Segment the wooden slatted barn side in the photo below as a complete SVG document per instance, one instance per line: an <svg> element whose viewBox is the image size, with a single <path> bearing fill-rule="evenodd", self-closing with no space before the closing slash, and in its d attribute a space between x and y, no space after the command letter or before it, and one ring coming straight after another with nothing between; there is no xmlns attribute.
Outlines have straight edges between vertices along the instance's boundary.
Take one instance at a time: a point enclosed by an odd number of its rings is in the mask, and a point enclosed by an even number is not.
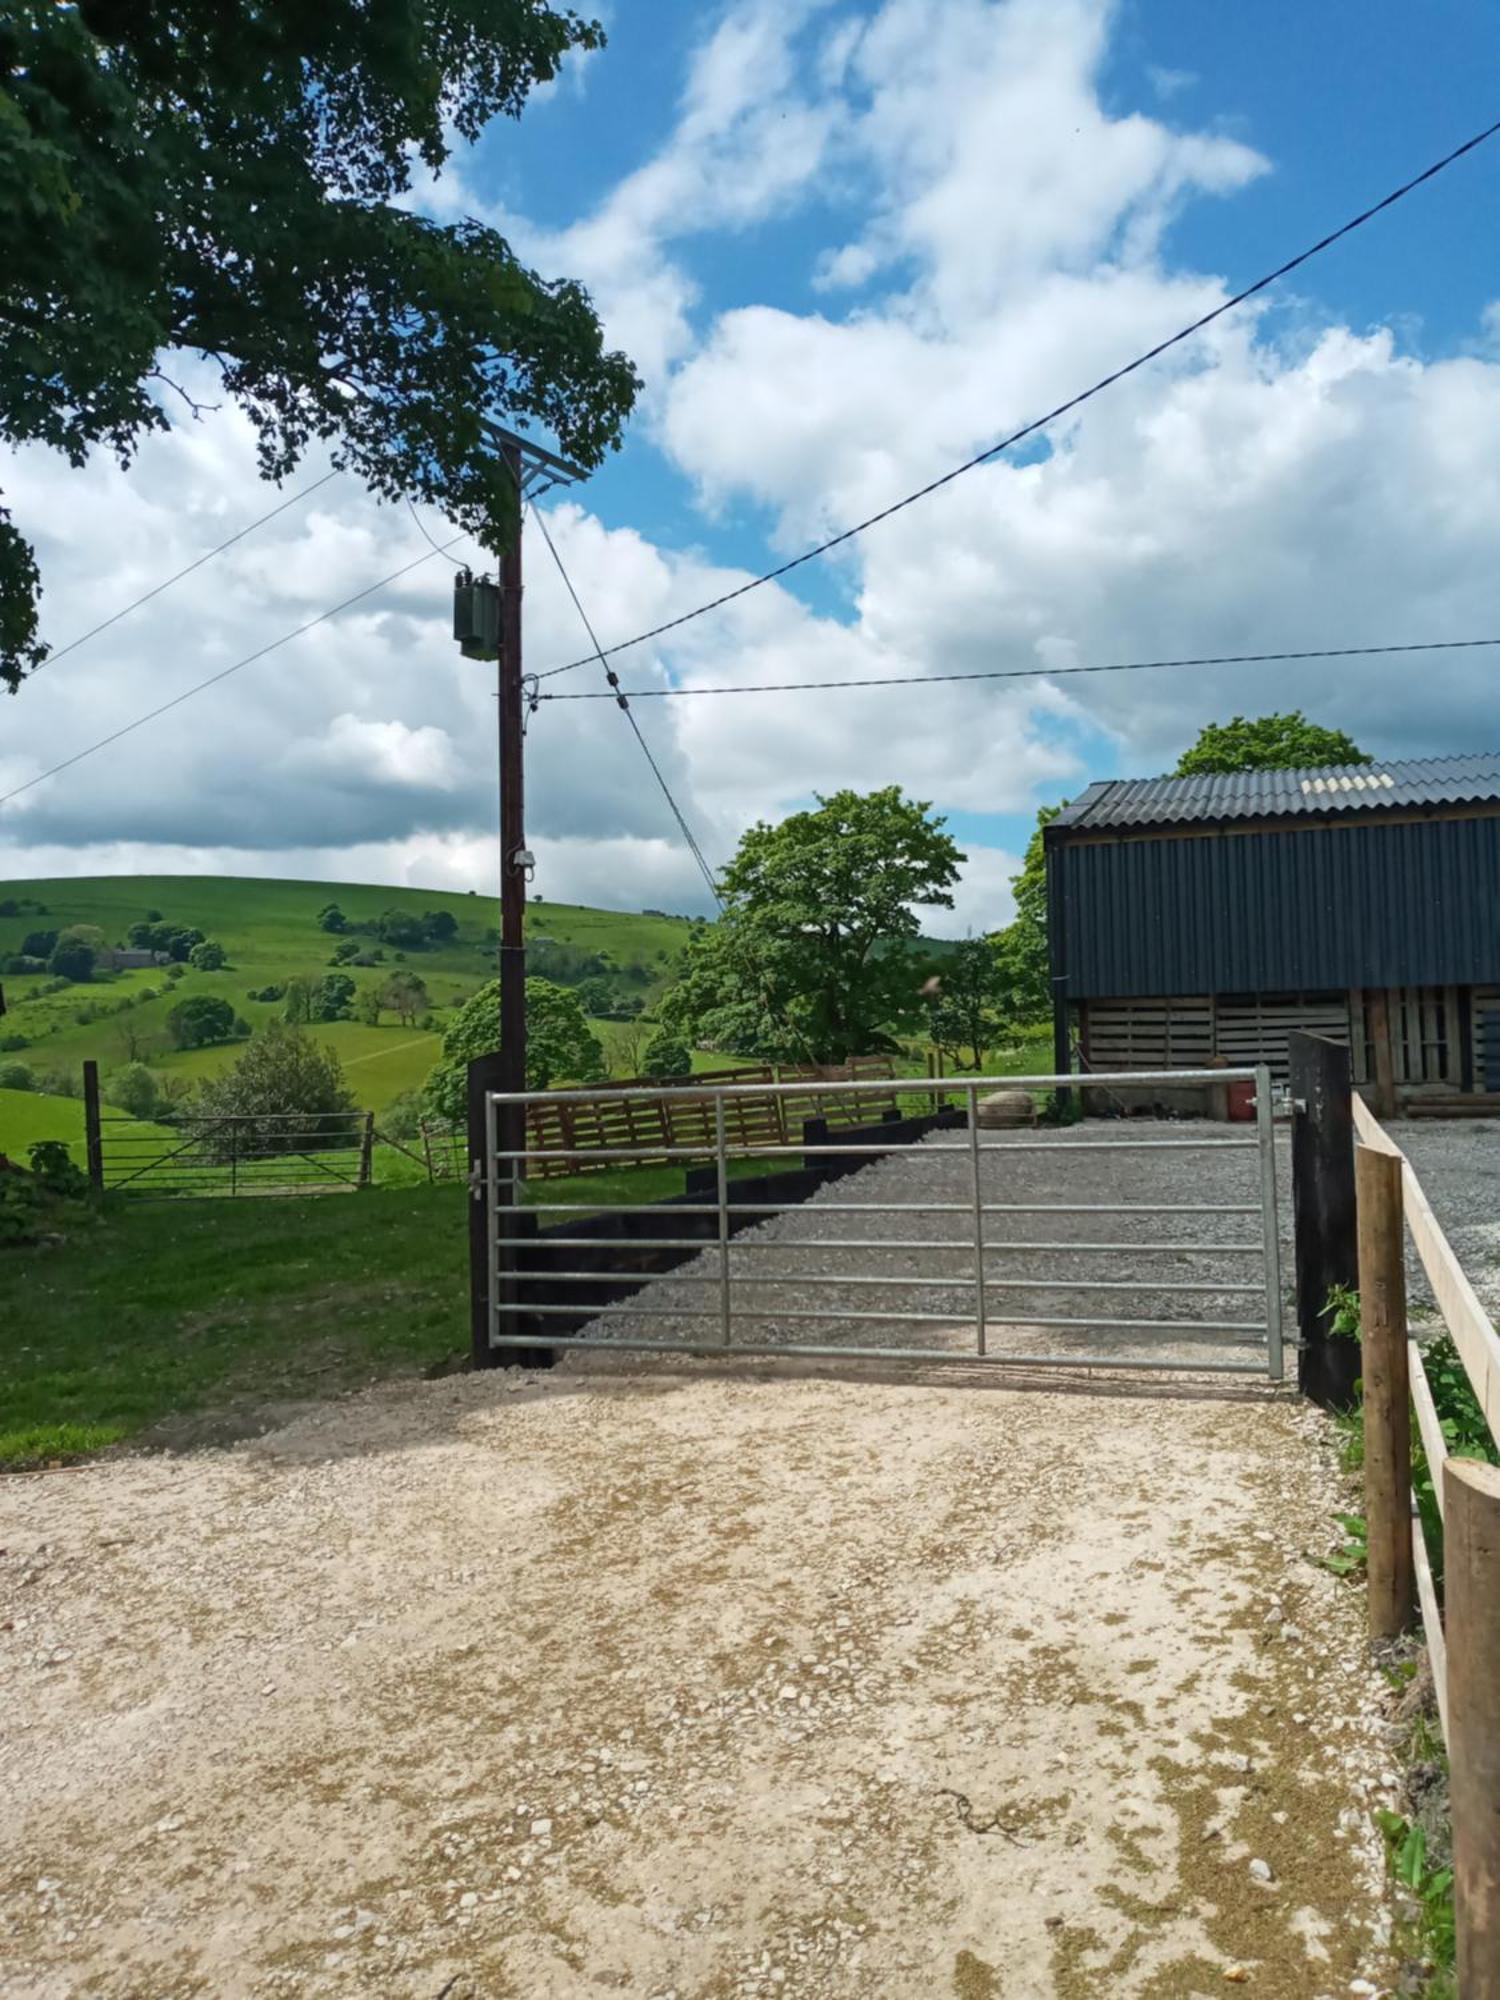
<svg viewBox="0 0 1500 2000"><path fill-rule="evenodd" d="M1299 1030L1347 1045L1350 1039L1350 1012L1347 994L1283 995L1219 996L1215 1012L1215 1052L1229 1067L1252 1067L1265 1062L1277 1082L1287 1082L1289 1074L1288 1035Z"/></svg>

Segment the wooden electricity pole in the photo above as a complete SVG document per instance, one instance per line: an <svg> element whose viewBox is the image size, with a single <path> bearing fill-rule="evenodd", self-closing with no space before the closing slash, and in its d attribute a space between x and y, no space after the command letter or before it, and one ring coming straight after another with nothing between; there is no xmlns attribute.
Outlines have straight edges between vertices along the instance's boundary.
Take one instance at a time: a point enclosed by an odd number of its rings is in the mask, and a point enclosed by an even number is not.
<svg viewBox="0 0 1500 2000"><path fill-rule="evenodd" d="M469 1064L468 1114L471 1341L475 1366L548 1364L552 1350L496 1347L491 1343L495 1303L515 1305L519 1280L513 1241L520 1223L506 1213L514 1208L527 1126L525 1105L518 1101L495 1106L494 1145L500 1157L492 1159L489 1123L491 1093L519 1094L527 1088L525 910L534 863L525 839L524 726L527 695L523 659L523 586L522 527L527 499L547 489L583 478L578 469L511 432L487 423L484 428L508 471L515 512L507 524L496 581L461 570L455 578L454 635L466 657L497 662L497 725L499 768L499 873L500 907L498 1052ZM503 1323L512 1330L518 1322L510 1315Z"/></svg>
<svg viewBox="0 0 1500 2000"><path fill-rule="evenodd" d="M501 1090L512 1093L526 1089L525 922L526 892L533 864L525 842L523 728L522 593L523 470L519 443L506 440L501 450L513 477L516 504L514 526L499 563L499 657L498 680L500 888L500 945L499 949ZM524 1105L501 1106L501 1149L516 1150L523 1144Z"/></svg>

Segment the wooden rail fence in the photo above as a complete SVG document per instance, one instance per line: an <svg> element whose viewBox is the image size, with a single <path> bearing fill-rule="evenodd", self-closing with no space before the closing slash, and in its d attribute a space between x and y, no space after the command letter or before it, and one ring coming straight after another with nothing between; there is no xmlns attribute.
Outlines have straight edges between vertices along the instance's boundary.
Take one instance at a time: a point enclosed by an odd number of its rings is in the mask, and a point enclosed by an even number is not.
<svg viewBox="0 0 1500 2000"><path fill-rule="evenodd" d="M1500 1337L1444 1234L1408 1158L1356 1094L1351 1105L1355 1129L1359 1283L1365 1391L1365 1468L1370 1632L1375 1640L1391 1639L1409 1626L1419 1605L1449 1757L1459 2000L1500 2000L1500 1467L1450 1454L1418 1343L1410 1338L1406 1317L1405 1244L1408 1232L1494 1443L1500 1444ZM1443 1529L1443 1584L1441 1599L1412 1489L1411 1431L1412 1415L1431 1473Z"/></svg>
<svg viewBox="0 0 1500 2000"><path fill-rule="evenodd" d="M869 1083L870 1096L810 1093L795 1100L796 1130L788 1129L787 1100L774 1091L725 1099L726 1135L734 1144L793 1144L802 1140L802 1120L821 1119L831 1127L868 1122L880 1109L895 1110L892 1094L879 1106L879 1086L892 1081L896 1073L890 1056L872 1056L824 1067L764 1065L704 1072L692 1078L631 1078L602 1083L588 1102L534 1103L527 1106L528 1178L535 1180L605 1171L625 1165L681 1164L668 1149L701 1145L708 1156L715 1146L712 1099L684 1096L684 1086L816 1081ZM467 1172L464 1136L423 1134L430 1172L450 1156ZM630 1151L631 1160L576 1159L572 1149ZM621 1094L660 1082L662 1097L644 1099Z"/></svg>

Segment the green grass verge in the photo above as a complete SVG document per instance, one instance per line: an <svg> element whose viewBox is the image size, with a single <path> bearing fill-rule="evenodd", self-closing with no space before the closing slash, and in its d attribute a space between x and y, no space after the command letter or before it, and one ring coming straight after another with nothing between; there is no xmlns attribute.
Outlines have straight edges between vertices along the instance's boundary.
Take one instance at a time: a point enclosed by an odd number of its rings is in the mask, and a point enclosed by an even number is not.
<svg viewBox="0 0 1500 2000"><path fill-rule="evenodd" d="M0 1465L12 1468L85 1454L165 1425L169 1442L214 1437L221 1413L335 1393L392 1374L413 1373L466 1352L469 1338L466 1206L461 1186L419 1184L323 1197L155 1202L109 1198L100 1214L78 1210L66 1243L0 1252L0 1323L9 1335L0 1348ZM653 1202L684 1188L681 1168L620 1170L534 1184L533 1198L577 1206L544 1219L549 1226L612 1204ZM754 1162L735 1162L735 1177L759 1170Z"/></svg>
<svg viewBox="0 0 1500 2000"><path fill-rule="evenodd" d="M424 1187L321 1198L135 1204L115 1198L98 1217L82 1215L64 1244L0 1252L0 1321L9 1331L0 1351L0 1465L92 1451L174 1417L333 1392L395 1372L418 1370L464 1349L467 1342L467 1247L462 1189Z"/></svg>

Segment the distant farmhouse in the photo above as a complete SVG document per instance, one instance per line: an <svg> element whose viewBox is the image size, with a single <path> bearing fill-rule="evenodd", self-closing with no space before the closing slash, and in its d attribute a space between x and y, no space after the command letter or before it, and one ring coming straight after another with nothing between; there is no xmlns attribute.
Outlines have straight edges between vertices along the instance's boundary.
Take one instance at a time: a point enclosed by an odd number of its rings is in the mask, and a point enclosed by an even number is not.
<svg viewBox="0 0 1500 2000"><path fill-rule="evenodd" d="M1351 1044L1354 1079L1384 1101L1431 1108L1460 1094L1491 1093L1500 1112L1500 753L1350 767L1093 783L1045 829L1056 1065L1062 1071L1075 1047L1086 1070L1142 1070L1267 1063L1284 1079L1289 1031L1304 1029Z"/></svg>
<svg viewBox="0 0 1500 2000"><path fill-rule="evenodd" d="M164 952L128 947L116 947L102 946L97 955L97 963L101 969L121 971L153 968L170 963L170 955Z"/></svg>

